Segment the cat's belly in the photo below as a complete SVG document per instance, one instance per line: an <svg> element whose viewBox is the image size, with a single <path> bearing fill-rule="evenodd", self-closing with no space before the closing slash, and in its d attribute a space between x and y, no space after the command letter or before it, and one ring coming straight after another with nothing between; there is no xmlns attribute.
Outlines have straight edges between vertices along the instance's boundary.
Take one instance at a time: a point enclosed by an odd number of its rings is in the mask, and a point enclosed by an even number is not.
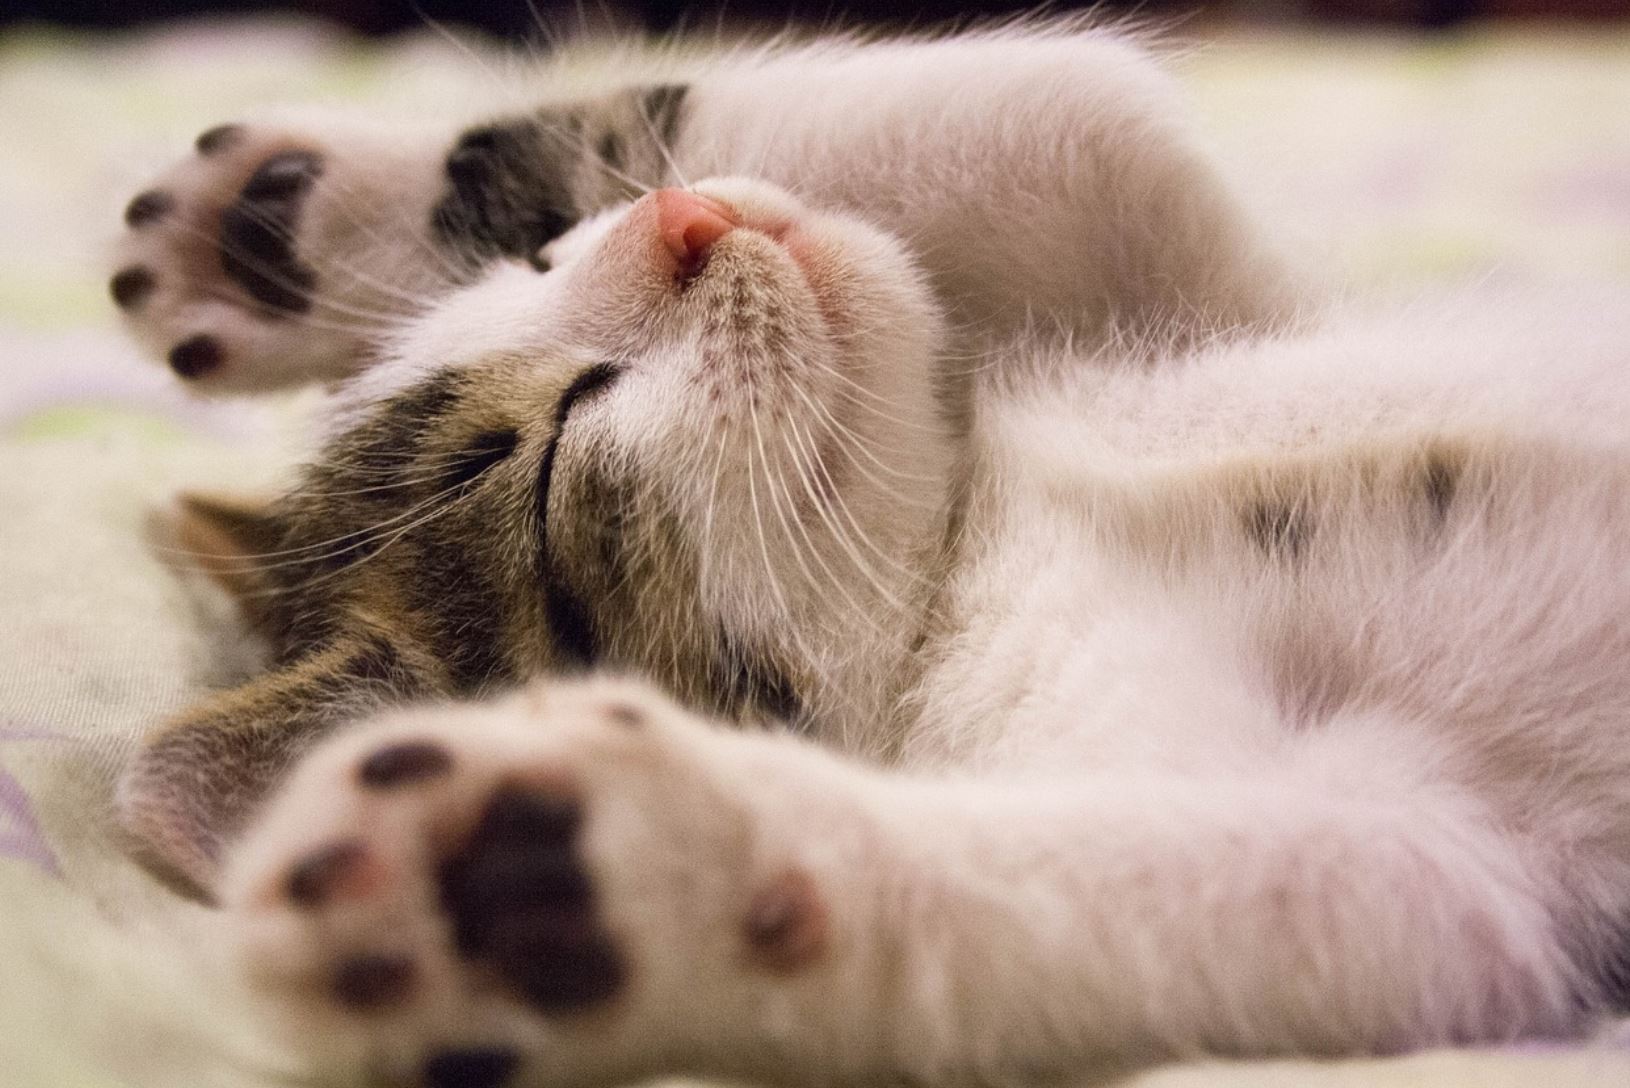
<svg viewBox="0 0 1630 1088"><path fill-rule="evenodd" d="M908 761L1050 773L1071 767L1116 765L1212 773L1295 734L1380 711L1452 746L1479 775L1507 775L1558 764L1557 744L1583 754L1630 716L1630 567L1630 460L1616 450L1538 439L1503 429L1421 428L1270 449L1235 447L1192 458L1054 462L1024 478L1010 473L973 503L970 538L981 541L948 594L947 624L917 701L920 712L905 749Z"/></svg>

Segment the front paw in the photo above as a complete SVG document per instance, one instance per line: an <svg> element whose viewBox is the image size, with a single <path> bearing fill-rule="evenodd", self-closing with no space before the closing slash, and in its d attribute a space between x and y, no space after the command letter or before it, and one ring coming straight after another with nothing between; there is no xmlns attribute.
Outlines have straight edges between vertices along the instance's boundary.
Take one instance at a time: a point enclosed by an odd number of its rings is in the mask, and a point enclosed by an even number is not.
<svg viewBox="0 0 1630 1088"><path fill-rule="evenodd" d="M373 129L350 130L334 125L227 125L214 127L197 138L194 152L129 201L109 292L139 340L193 388L214 392L252 391L345 377L361 367L383 331L419 306L447 280L427 239L429 210L440 175L432 161L421 162L416 142Z"/></svg>
<svg viewBox="0 0 1630 1088"><path fill-rule="evenodd" d="M303 766L234 859L224 888L253 986L278 1006L323 1069L414 1085L578 1084L683 1071L726 1072L765 1041L754 1035L768 1008L788 1009L832 970L837 940L830 860L814 861L809 849L844 820L811 819L786 772L807 755L794 747L715 732L640 687L603 681L535 691L491 707L412 712L321 749Z"/></svg>

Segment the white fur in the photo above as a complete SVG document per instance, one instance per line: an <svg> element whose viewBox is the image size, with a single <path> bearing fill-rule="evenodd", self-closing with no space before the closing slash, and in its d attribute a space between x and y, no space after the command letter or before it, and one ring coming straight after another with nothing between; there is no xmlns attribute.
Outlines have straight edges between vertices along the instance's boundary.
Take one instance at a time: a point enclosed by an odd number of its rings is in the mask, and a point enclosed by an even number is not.
<svg viewBox="0 0 1630 1088"><path fill-rule="evenodd" d="M795 191L796 200L737 180L698 186L745 209L807 223L834 247L839 317L820 312L759 234L721 245L720 260L756 262L798 358L848 364L832 329L848 320L862 395L834 391L812 365L798 380L850 421L848 457L877 462L838 489L852 525L773 522L769 499L744 497L752 471L695 476L697 443L718 442L718 465L753 464L746 437L686 389L707 358L692 320L637 289L643 201L563 244L553 273L500 272L409 332L368 396L432 367L498 351L578 358L614 350L634 368L583 424L665 492L708 557L697 592L705 612L774 645L814 676L810 735L823 745L718 731L617 680L545 687L490 706L406 712L315 754L236 857L225 888L258 979L346 1062L409 1068L426 1049L485 1040L519 1047L531 1082L553 1085L681 1072L805 1082L1003 1083L1086 1077L1173 1055L1368 1051L1583 1031L1596 1011L1595 964L1621 949L1630 902L1630 564L1630 466L1621 424L1630 403L1630 325L1623 312L1482 300L1382 317L1308 312L1249 234L1175 123L1166 85L1136 50L1111 36L1011 33L922 44L824 48L729 61L697 82L698 126L675 151L686 176L743 172ZM590 799L585 851L609 920L641 966L630 993L596 1019L545 1018L488 989L450 955L427 881L436 812L478 810L498 775L569 775ZM829 954L788 978L746 967L737 946L744 902L786 865L810 874L833 918ZM309 987L332 957L383 935L423 959L427 982L399 1012L369 1019L328 1007ZM280 902L274 889L290 862L338 836L362 836L392 867L386 892L314 919ZM360 797L349 782L357 758L402 734L437 736L459 762L451 781L387 802ZM930 367L969 371L967 433L934 421ZM946 340L911 264L852 216L897 235L949 317ZM635 736L601 720L609 701L633 701L654 724ZM1258 508L1300 518L1291 544L1251 530ZM740 377L796 421L801 403L767 377ZM1452 492L1434 498L1422 466L1452 459ZM763 467L809 482L789 443Z"/></svg>

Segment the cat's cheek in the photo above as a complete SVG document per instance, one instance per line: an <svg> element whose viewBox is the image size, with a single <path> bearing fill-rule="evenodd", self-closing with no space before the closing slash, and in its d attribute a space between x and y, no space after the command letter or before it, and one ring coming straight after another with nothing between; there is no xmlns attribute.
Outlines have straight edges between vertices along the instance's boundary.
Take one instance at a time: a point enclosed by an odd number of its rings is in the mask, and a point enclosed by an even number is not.
<svg viewBox="0 0 1630 1088"><path fill-rule="evenodd" d="M857 330L851 285L857 273L852 264L832 240L802 229L794 229L784 237L782 244L804 278L826 330L834 340L845 341L851 339Z"/></svg>

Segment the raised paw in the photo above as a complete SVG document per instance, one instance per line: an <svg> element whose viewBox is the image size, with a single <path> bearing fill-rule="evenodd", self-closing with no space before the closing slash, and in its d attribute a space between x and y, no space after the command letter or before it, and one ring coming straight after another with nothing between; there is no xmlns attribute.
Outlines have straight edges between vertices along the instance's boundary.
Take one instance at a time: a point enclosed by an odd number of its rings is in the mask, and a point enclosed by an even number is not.
<svg viewBox="0 0 1630 1088"><path fill-rule="evenodd" d="M322 748L301 768L232 860L224 889L252 986L274 1004L321 1072L431 1088L578 1083L682 1071L728 1072L752 1049L767 1009L785 1011L807 999L812 1023L835 994L829 982L838 961L831 843L857 815L844 809L842 788L809 789L811 759L816 782L853 773L801 745L716 732L639 687L595 681L535 691L494 706L409 712Z"/></svg>
<svg viewBox="0 0 1630 1088"><path fill-rule="evenodd" d="M109 293L144 346L196 389L227 392L251 391L342 378L360 369L383 332L449 286L449 270L429 239L429 216L441 181L434 140L373 127L352 129L331 123L300 126L228 124L209 129L197 138L193 153L128 202Z"/></svg>

